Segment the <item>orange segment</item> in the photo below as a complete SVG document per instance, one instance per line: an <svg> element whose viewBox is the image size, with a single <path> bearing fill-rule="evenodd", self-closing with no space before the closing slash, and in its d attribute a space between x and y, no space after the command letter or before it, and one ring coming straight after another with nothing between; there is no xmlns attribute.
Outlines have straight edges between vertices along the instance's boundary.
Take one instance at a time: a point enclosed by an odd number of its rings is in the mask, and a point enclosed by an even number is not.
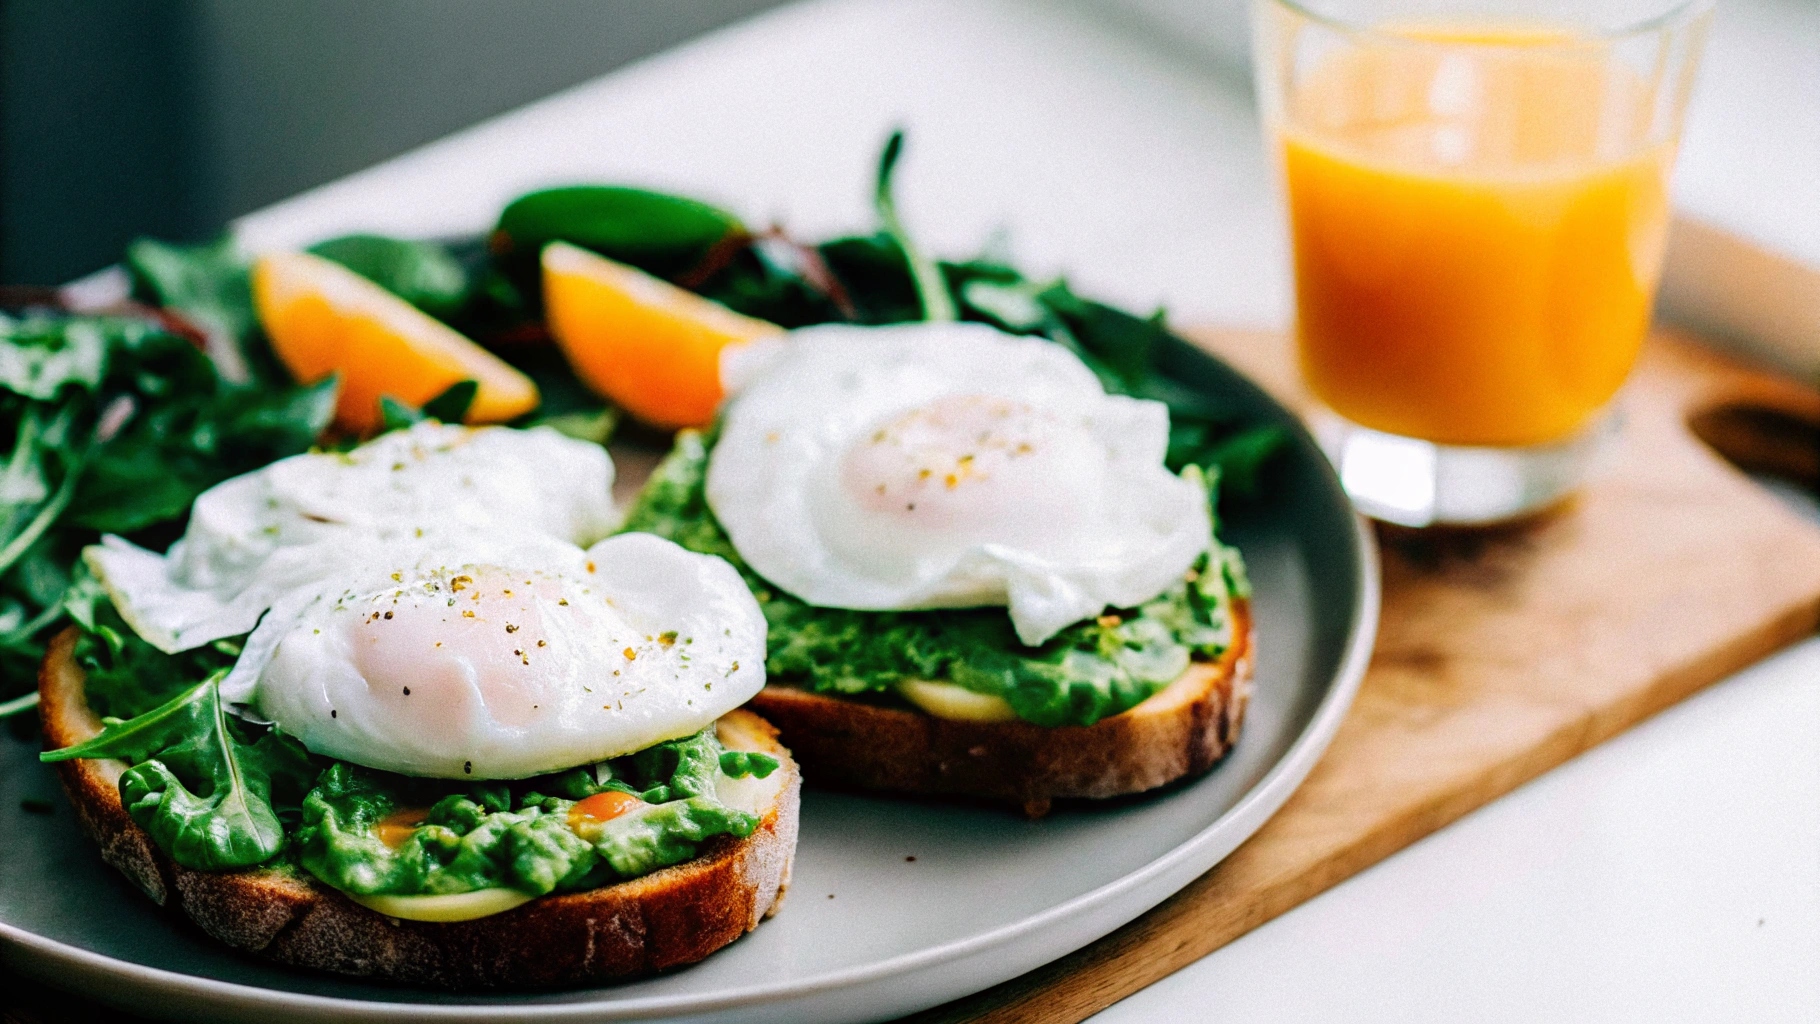
<svg viewBox="0 0 1820 1024"><path fill-rule="evenodd" d="M428 808L402 808L393 811L383 817L375 824L374 833L389 849L397 850L403 846L427 820L429 813Z"/></svg>
<svg viewBox="0 0 1820 1024"><path fill-rule="evenodd" d="M269 254L256 261L251 278L255 309L279 359L299 382L312 383L338 372L342 377L335 421L343 428L364 434L381 425L380 398L386 396L417 407L462 380L474 379L479 387L466 419L471 423L508 421L538 406L538 389L529 378L457 332L374 283L329 260L301 252Z"/></svg>
<svg viewBox="0 0 1820 1024"><path fill-rule="evenodd" d="M639 797L617 790L609 789L585 798L575 803L568 812L571 828L585 819L595 822L610 821L644 805L644 801Z"/></svg>
<svg viewBox="0 0 1820 1024"><path fill-rule="evenodd" d="M646 423L669 429L708 425L724 395L720 369L723 349L782 332L778 325L746 316L631 267L563 242L553 242L542 251L546 323L580 380Z"/></svg>

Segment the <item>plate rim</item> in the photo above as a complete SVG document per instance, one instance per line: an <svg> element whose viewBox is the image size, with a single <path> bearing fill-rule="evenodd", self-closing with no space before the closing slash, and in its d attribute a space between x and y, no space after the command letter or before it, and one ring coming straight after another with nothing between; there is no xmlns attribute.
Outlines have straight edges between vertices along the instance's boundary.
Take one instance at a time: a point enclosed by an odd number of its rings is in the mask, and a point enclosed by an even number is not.
<svg viewBox="0 0 1820 1024"><path fill-rule="evenodd" d="M1344 650L1321 699L1301 731L1260 780L1244 791L1237 802L1187 839L1130 872L1038 912L970 936L817 975L738 989L571 1002L470 1002L436 1003L365 999L288 991L154 967L82 948L0 921L0 960L30 969L64 967L137 985L138 991L229 1012L304 1011L321 1020L472 1021L547 1021L664 1019L770 1005L906 976L1002 948L1064 920L1106 908L1127 893L1138 893L1170 873L1192 868L1186 879L1111 915L1117 920L1044 959L1046 963L1091 944L1191 884L1252 836L1281 808L1325 753L1361 686L1375 645L1383 596L1376 536L1366 518L1352 510L1352 548L1357 556L1353 603ZM1277 412L1313 459L1329 493L1346 501L1342 483L1298 416L1227 360L1190 342L1184 346L1215 364ZM979 992L1025 972L1020 970L973 990Z"/></svg>

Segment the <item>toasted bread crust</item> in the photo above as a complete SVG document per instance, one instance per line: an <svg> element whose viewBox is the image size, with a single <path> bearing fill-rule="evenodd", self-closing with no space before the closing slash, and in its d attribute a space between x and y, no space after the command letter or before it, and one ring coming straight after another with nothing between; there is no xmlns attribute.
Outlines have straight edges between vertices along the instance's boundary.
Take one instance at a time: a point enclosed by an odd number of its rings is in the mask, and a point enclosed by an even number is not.
<svg viewBox="0 0 1820 1024"><path fill-rule="evenodd" d="M550 988L621 980L699 961L748 932L777 910L789 881L797 839L800 775L772 725L746 711L733 711L721 720L722 736L742 748L776 756L786 777L777 797L749 838L716 837L692 860L627 882L584 892L539 898L510 911L472 921L444 924L394 920L366 908L305 874L281 868L206 873L175 865L130 818L119 797L120 761L73 760L55 765L85 830L99 843L103 857L161 905L180 911L223 943L284 964L440 988ZM83 674L71 656L76 636L72 629L54 639L40 671L41 712L47 749L56 749L86 739L101 727L86 701Z"/></svg>
<svg viewBox="0 0 1820 1024"><path fill-rule="evenodd" d="M785 685L769 685L748 706L774 723L812 783L914 794L972 797L1018 804L1032 817L1046 813L1054 798L1103 798L1140 792L1207 771L1227 755L1236 741L1250 693L1253 641L1248 601L1240 600L1234 606L1235 643L1218 661L1196 663L1175 682L1137 706L1089 726L1048 728L1021 721L986 723L942 719L917 711L857 702Z"/></svg>

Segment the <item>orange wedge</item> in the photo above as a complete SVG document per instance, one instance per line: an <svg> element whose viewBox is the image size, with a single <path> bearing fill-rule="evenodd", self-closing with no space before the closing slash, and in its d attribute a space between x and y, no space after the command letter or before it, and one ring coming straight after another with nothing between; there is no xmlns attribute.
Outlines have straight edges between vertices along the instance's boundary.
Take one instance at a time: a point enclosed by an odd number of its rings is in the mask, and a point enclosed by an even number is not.
<svg viewBox="0 0 1820 1024"><path fill-rule="evenodd" d="M667 429L708 425L725 394L720 373L723 350L782 332L778 325L746 316L638 270L567 243L554 242L545 247L541 257L548 328L582 382L644 422Z"/></svg>
<svg viewBox="0 0 1820 1024"><path fill-rule="evenodd" d="M479 386L466 418L470 424L510 420L537 407L539 392L531 379L454 330L367 279L334 262L307 253L289 252L263 256L253 265L252 286L255 309L279 359L299 382L312 383L336 373L342 377L335 422L344 429L365 434L380 427L382 395L416 407L463 380L474 380Z"/></svg>

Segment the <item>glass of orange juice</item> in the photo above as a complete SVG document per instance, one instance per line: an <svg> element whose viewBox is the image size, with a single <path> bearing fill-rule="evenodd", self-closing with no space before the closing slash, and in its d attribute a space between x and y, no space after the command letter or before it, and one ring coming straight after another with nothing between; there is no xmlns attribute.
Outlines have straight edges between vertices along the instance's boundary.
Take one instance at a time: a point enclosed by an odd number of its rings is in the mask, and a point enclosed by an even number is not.
<svg viewBox="0 0 1820 1024"><path fill-rule="evenodd" d="M1321 406L1314 425L1360 510L1376 518L1412 526L1492 523L1552 505L1578 486L1614 428L1613 402L1646 336L1670 218L1668 179L1711 7L1702 0L1254 0L1254 31L1259 99L1286 196L1294 262L1297 342L1304 379Z"/></svg>

